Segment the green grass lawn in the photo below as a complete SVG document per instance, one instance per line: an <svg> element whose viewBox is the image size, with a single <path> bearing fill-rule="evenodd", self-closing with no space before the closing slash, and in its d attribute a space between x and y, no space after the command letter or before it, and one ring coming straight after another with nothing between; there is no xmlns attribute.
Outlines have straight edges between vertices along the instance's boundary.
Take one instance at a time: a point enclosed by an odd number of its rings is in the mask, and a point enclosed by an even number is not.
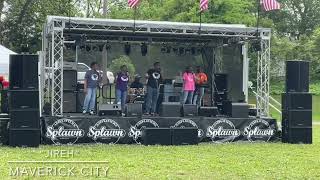
<svg viewBox="0 0 320 180"><path fill-rule="evenodd" d="M313 113L312 111L313 117L313 121L320 121L320 96L313 96ZM281 116L277 111L270 107L270 113L272 117L278 119L276 120L281 120ZM279 95L273 95L272 97L277 100L277 101L281 103L281 96ZM251 96L249 99L249 103L255 104L256 100L255 97Z"/></svg>
<svg viewBox="0 0 320 180"><path fill-rule="evenodd" d="M6 162L8 161L37 160L41 161L46 160L55 161L59 160L82 161L108 161L108 178L113 179L320 179L320 126L315 126L313 133L314 144L310 145L296 145L279 143L242 143L214 144L204 143L197 146L148 146L150 147L135 145L86 145L64 146L42 146L38 149L32 148L23 149L19 148L0 147L0 154L1 162L0 171L0 179L12 179L15 177L8 177L9 171L9 167L15 166ZM46 158L46 153L51 150L69 150L75 152L74 157L64 158ZM63 166L68 167L76 166L77 168L85 167L84 163L75 164L67 163ZM40 167L46 165L41 163L28 164L24 167ZM41 179L63 179L66 177L42 177ZM56 166L60 167L63 165L51 164L46 164L47 167ZM89 178L74 177L71 179L93 179L93 177ZM26 178L23 179L40 179L32 177Z"/></svg>

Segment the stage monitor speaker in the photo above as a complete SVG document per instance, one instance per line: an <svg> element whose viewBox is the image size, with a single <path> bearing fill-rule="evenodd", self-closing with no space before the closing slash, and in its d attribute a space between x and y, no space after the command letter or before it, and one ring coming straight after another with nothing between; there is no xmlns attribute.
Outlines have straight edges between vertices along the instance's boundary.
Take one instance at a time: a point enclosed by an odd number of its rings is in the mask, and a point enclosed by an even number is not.
<svg viewBox="0 0 320 180"><path fill-rule="evenodd" d="M76 113L77 111L77 92L75 91L64 91L63 94L63 112L68 113Z"/></svg>
<svg viewBox="0 0 320 180"><path fill-rule="evenodd" d="M77 71L73 70L64 70L63 73L63 88L64 90L75 91L77 90Z"/></svg>
<svg viewBox="0 0 320 180"><path fill-rule="evenodd" d="M309 92L309 62L307 61L287 61L286 64L286 92Z"/></svg>
<svg viewBox="0 0 320 180"><path fill-rule="evenodd" d="M18 146L19 147L38 147L40 143L41 136L40 133L40 129L9 129L9 145L14 147Z"/></svg>
<svg viewBox="0 0 320 180"><path fill-rule="evenodd" d="M160 107L160 116L165 117L180 117L181 115L181 107L182 107L180 102L176 102L172 103L168 102L163 102Z"/></svg>
<svg viewBox="0 0 320 180"><path fill-rule="evenodd" d="M198 129L196 128L173 128L171 129L172 137L172 145L195 145L199 143L198 133Z"/></svg>
<svg viewBox="0 0 320 180"><path fill-rule="evenodd" d="M288 130L287 135L288 135L287 139L286 139L288 143L297 144L312 144L312 128L288 128Z"/></svg>
<svg viewBox="0 0 320 180"><path fill-rule="evenodd" d="M0 118L0 144L7 145L9 141L8 125L10 120L10 118Z"/></svg>
<svg viewBox="0 0 320 180"><path fill-rule="evenodd" d="M216 88L215 91L222 92L228 91L228 75L226 74L220 73L216 73L218 74L215 74L214 80Z"/></svg>
<svg viewBox="0 0 320 180"><path fill-rule="evenodd" d="M28 109L32 108L36 109L39 108L39 92L36 90L9 90L9 95L8 93L9 99L9 108L10 110L17 109Z"/></svg>
<svg viewBox="0 0 320 180"><path fill-rule="evenodd" d="M144 145L171 145L171 129L169 128L144 128L142 131L142 141Z"/></svg>
<svg viewBox="0 0 320 180"><path fill-rule="evenodd" d="M39 109L16 109L10 111L10 119L11 117L10 124L10 128L34 128L39 129L40 127L40 118Z"/></svg>
<svg viewBox="0 0 320 180"><path fill-rule="evenodd" d="M248 118L249 116L249 105L246 103L231 103L231 101L227 101L223 102L223 112L222 114L230 117L237 118Z"/></svg>
<svg viewBox="0 0 320 180"><path fill-rule="evenodd" d="M9 82L10 82L9 87L11 90L24 89L28 89L26 90L33 89L38 89L38 83L39 85L38 78L38 55L10 55L9 70Z"/></svg>
<svg viewBox="0 0 320 180"><path fill-rule="evenodd" d="M185 117L189 117L198 116L198 105L188 104L184 104L182 110L182 116Z"/></svg>
<svg viewBox="0 0 320 180"><path fill-rule="evenodd" d="M142 110L142 104L138 103L128 103L127 105L126 103L126 108L125 113L127 117L141 117L143 113Z"/></svg>
<svg viewBox="0 0 320 180"><path fill-rule="evenodd" d="M210 107L212 106L205 107L203 106L199 108L199 116L208 117L214 117L218 115L219 114L218 109L217 107Z"/></svg>
<svg viewBox="0 0 320 180"><path fill-rule="evenodd" d="M312 108L312 94L310 93L283 93L282 96L282 109L285 110L297 109L298 110L311 110Z"/></svg>
<svg viewBox="0 0 320 180"><path fill-rule="evenodd" d="M100 104L98 107L98 114L101 116L107 115L114 116L121 114L122 111L121 106L122 105L114 104Z"/></svg>

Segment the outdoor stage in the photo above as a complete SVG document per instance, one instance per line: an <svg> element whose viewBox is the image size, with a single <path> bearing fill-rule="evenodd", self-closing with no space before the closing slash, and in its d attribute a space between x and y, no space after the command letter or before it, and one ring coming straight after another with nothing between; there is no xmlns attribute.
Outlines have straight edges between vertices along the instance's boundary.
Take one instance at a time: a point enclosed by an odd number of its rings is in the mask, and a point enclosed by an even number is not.
<svg viewBox="0 0 320 180"><path fill-rule="evenodd" d="M136 117L114 117L92 116L77 114L70 114L63 117L43 117L42 122L42 135L44 144L58 144L92 143L115 144L141 144L141 137L142 129L146 127L157 128L162 128L177 127L179 128L194 127L198 128L198 134L199 142L205 142L222 143L238 141L263 142L274 141L277 139L278 129L276 120L267 118L258 119L254 117L246 118L235 118L215 117L211 118L203 117L189 117L191 118L175 117L170 118L164 117L144 117L140 118Z"/></svg>

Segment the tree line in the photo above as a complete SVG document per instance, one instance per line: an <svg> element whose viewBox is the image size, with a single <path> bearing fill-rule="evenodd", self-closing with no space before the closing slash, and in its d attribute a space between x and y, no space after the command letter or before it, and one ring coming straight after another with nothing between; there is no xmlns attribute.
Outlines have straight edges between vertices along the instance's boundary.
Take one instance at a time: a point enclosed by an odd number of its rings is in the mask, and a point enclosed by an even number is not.
<svg viewBox="0 0 320 180"><path fill-rule="evenodd" d="M47 15L72 16L84 17L103 18L133 19L134 11L127 6L127 0L0 0L0 44L1 44L17 52L29 51L33 53L41 49L41 32ZM278 0L282 6L282 10L271 12L261 12L260 26L272 28L273 33L272 38L272 66L277 67L286 60L295 60L293 59L308 60L311 62L311 75L314 80L320 77L320 6L320 0ZM199 4L198 0L142 0L136 13L136 19L187 22L199 22ZM210 5L209 10L202 14L202 22L207 23L242 24L249 26L256 26L258 8L260 0L210 0ZM255 66L254 56L253 56L252 66Z"/></svg>

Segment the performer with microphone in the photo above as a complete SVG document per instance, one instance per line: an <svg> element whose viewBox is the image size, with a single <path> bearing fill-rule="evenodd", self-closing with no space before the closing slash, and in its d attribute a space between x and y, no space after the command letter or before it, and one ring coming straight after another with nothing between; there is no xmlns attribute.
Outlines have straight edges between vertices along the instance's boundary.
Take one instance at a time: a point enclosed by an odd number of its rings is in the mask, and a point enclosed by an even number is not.
<svg viewBox="0 0 320 180"><path fill-rule="evenodd" d="M162 80L161 70L160 66L160 62L155 62L153 68L148 70L147 74L146 72L147 84L147 93L146 104L145 115L149 115L149 112L151 115L155 115L156 111L156 109L159 93L159 87L160 83Z"/></svg>

